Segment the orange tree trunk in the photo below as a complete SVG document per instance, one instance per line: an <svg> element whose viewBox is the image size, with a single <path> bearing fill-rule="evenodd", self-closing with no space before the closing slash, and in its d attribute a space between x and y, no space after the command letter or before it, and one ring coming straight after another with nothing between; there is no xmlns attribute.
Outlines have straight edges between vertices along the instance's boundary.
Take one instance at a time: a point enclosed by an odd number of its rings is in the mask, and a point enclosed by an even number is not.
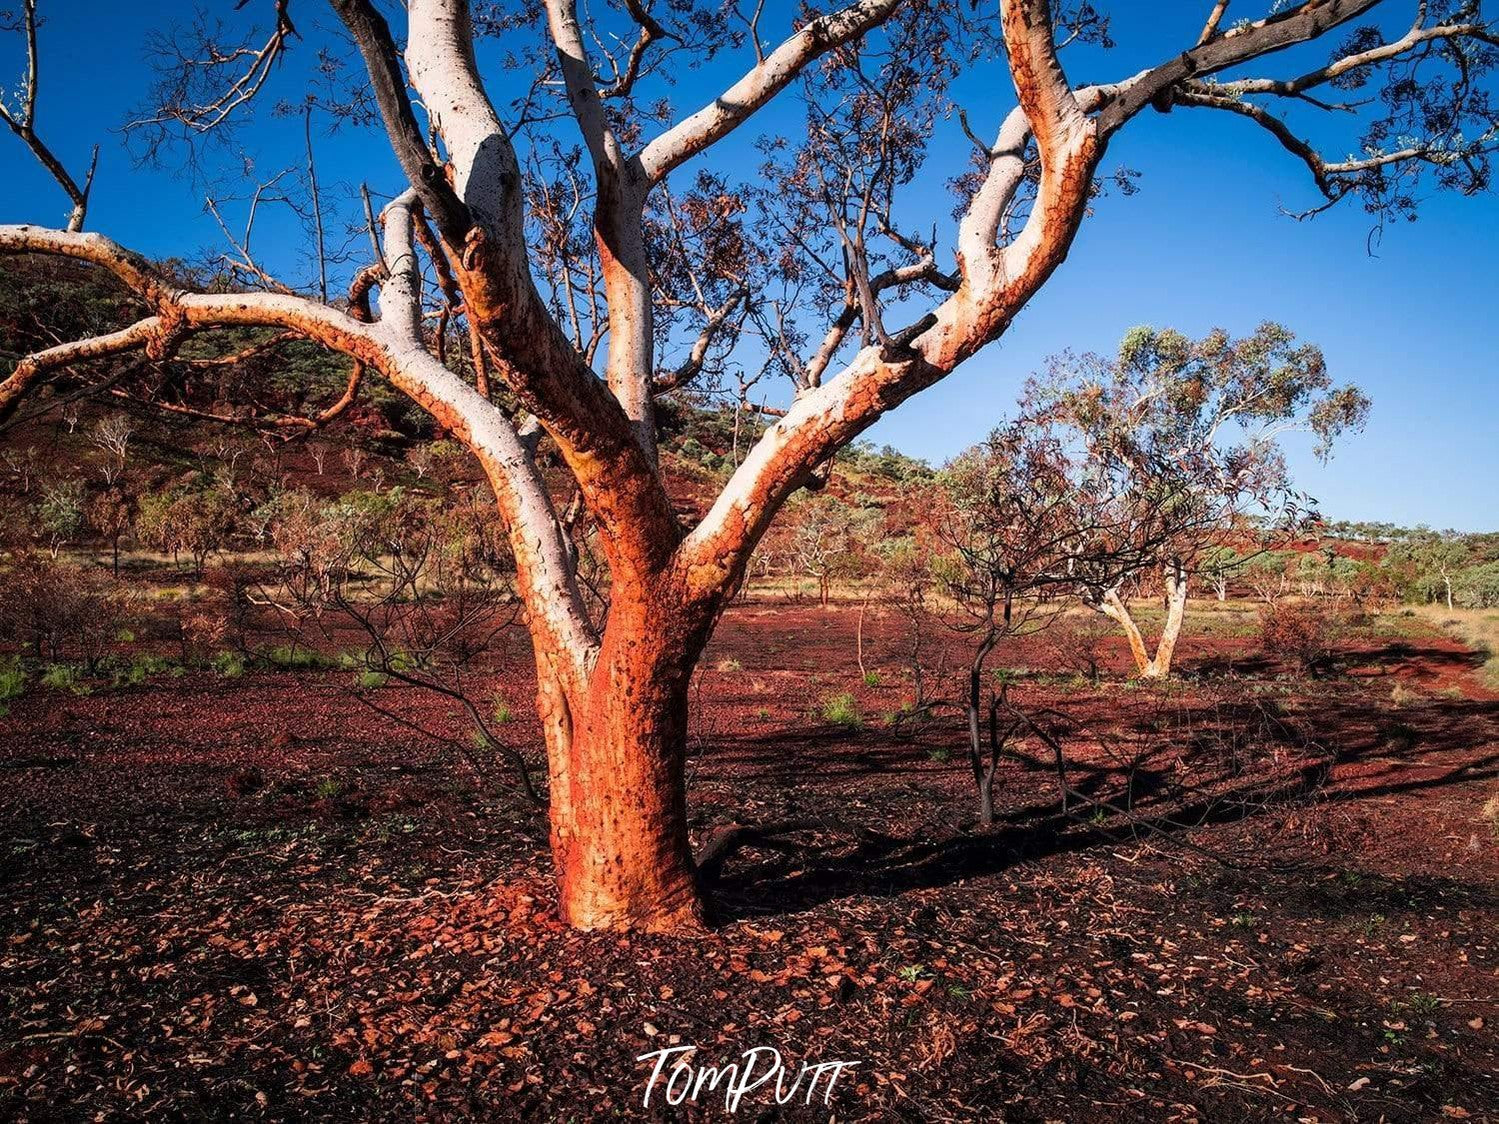
<svg viewBox="0 0 1499 1124"><path fill-rule="evenodd" d="M690 679L716 614L686 611L667 590L640 597L616 588L602 647L588 676L571 685L552 674L548 653L538 651L539 701L548 748L551 840L561 919L576 928L668 932L690 931L702 927L703 909L690 853L685 790L685 763Z"/></svg>

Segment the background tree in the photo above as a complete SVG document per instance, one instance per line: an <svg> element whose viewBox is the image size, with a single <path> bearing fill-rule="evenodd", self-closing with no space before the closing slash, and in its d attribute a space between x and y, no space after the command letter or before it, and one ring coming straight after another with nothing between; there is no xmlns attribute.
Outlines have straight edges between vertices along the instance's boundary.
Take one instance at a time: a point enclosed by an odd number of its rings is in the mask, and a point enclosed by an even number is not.
<svg viewBox="0 0 1499 1124"><path fill-rule="evenodd" d="M1460 537L1451 532L1438 533L1422 527L1414 534L1392 545L1387 556L1389 566L1398 570L1403 568L1409 571L1411 586L1423 600L1431 601L1442 598L1450 611L1454 606L1454 579L1471 560L1470 550Z"/></svg>
<svg viewBox="0 0 1499 1124"><path fill-rule="evenodd" d="M791 531L788 547L790 559L798 574L809 576L817 582L819 605L827 607L833 582L838 579L851 577L858 573L863 562L860 545L870 525L856 508L825 492L818 492L793 505L788 515Z"/></svg>
<svg viewBox="0 0 1499 1124"><path fill-rule="evenodd" d="M1117 622L1126 633L1139 674L1147 679L1169 675L1193 577L1219 563L1209 552L1244 534L1243 520L1253 514L1273 527L1293 524L1306 504L1293 490L1278 439L1298 428L1315 434L1317 456L1327 457L1338 434L1362 427L1370 403L1355 386L1334 387L1321 352L1278 325L1266 323L1246 338L1234 339L1220 329L1195 342L1177 331L1140 327L1127 332L1114 359L1089 356L1056 360L1048 376L1031 382L1022 410L1028 423L1055 432L1058 443L1078 450L1087 487L1105 498L1162 584L1166 619L1152 653L1123 595L1122 580L1140 572L1108 572L1082 581L1085 603Z"/></svg>
<svg viewBox="0 0 1499 1124"><path fill-rule="evenodd" d="M125 468L131 440L135 432L135 425L125 414L113 413L101 418L89 431L89 441L104 454L105 459L100 469L108 488L113 488Z"/></svg>
<svg viewBox="0 0 1499 1124"><path fill-rule="evenodd" d="M1200 570L1212 589L1217 600L1221 602L1226 601L1230 582L1246 561L1246 556L1232 546L1220 545L1207 548L1201 556Z"/></svg>
<svg viewBox="0 0 1499 1124"><path fill-rule="evenodd" d="M80 481L70 479L43 484L41 499L36 506L37 525L47 540L51 556L55 561L64 546L76 540L87 528L85 491Z"/></svg>
<svg viewBox="0 0 1499 1124"><path fill-rule="evenodd" d="M87 510L88 523L110 544L112 572L118 577L120 557L120 539L131 526L132 518L132 507L129 497L121 488L111 487L90 499Z"/></svg>
<svg viewBox="0 0 1499 1124"><path fill-rule="evenodd" d="M1199 108L1254 125L1307 168L1325 206L1352 196L1380 217L1408 214L1427 185L1469 192L1486 188L1497 123L1487 91L1497 37L1472 4L1307 0L1224 26L1225 4L1213 5L1200 32L1160 43L1160 62L1114 80L1074 87L1062 65L1062 44L1107 41L1106 12L1096 6L1003 0L997 9L919 0L867 0L798 13L642 3L582 12L569 0L514 14L486 11L478 29L503 35L507 76L487 83L465 0L410 0L396 32L372 0L330 0L365 69L343 113L380 118L401 171L363 264L331 305L313 274L299 286L273 278L236 237L236 285L188 283L99 235L26 226L0 227L0 252L66 257L108 272L131 294L133 320L25 352L0 383L0 422L39 384L102 366L118 392L217 415L197 360L235 355L189 349L193 337L258 328L250 348L322 346L349 358L346 390L322 410L258 419L264 426L305 431L348 409L371 372L414 401L479 460L510 538L537 666L561 915L588 928L690 929L703 916L689 852L684 775L689 685L694 667L755 546L788 498L879 417L998 339L1066 257L1125 127L1147 109ZM656 398L720 376L738 347L794 389L737 466L701 520L684 524L657 469ZM160 155L176 140L209 138L253 121L266 75L297 57L296 0L239 6L237 19L268 18L258 36L171 52L158 97L129 132L139 149ZM944 174L926 151L958 75L969 72L986 92L1013 85L1017 103L976 121L985 136L948 169L960 196L955 227L903 203L915 177ZM584 596L573 530L538 461L542 438L578 497L608 572L607 611ZM766 138L764 167L705 157L776 101L803 107L806 127ZM1307 140L1312 112L1361 131L1352 159L1327 159ZM684 114L668 98L671 80L696 65L723 87ZM1267 68L1306 56L1286 49L1319 41L1330 47L1328 62L1281 78ZM1377 10L1415 17L1392 36L1357 22ZM1349 84L1373 89L1345 107L1326 95Z"/></svg>

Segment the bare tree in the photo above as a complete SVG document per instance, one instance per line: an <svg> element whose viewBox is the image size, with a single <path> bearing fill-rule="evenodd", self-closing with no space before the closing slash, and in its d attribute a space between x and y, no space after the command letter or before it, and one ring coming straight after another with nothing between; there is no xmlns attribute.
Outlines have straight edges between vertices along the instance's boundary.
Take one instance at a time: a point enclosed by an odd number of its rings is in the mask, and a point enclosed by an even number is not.
<svg viewBox="0 0 1499 1124"><path fill-rule="evenodd" d="M0 118L22 142L68 197L72 205L66 226L68 232L77 232L83 229L100 149L94 145L87 170L81 184L38 134L35 127L38 104L40 60L38 46L39 19L36 0L24 0L19 16L9 12L0 13L0 29L19 31L24 37L26 48L26 70L18 93L14 100L0 93Z"/></svg>
<svg viewBox="0 0 1499 1124"><path fill-rule="evenodd" d="M106 416L98 421L88 435L90 443L104 453L106 459L100 470L107 486L112 489L125 467L130 443L135 431L134 423L125 414L115 413Z"/></svg>
<svg viewBox="0 0 1499 1124"><path fill-rule="evenodd" d="M789 496L881 416L997 340L1062 262L1089 210L1108 148L1145 109L1200 108L1254 124L1306 166L1326 205L1354 195L1380 215L1408 212L1424 182L1471 193L1486 186L1496 131L1485 83L1497 38L1472 4L1419 4L1410 30L1394 38L1354 29L1359 18L1404 6L1391 0L1304 0L1224 28L1219 4L1202 31L1162 45L1162 62L1116 81L1074 87L1062 66L1061 44L1098 36L1100 9L1035 0L1002 0L996 11L937 0L863 0L804 14L781 42L766 42L764 12L750 35L732 8L640 3L581 16L574 0L545 0L543 21L499 20L522 82L497 99L478 70L474 23L465 0L409 0L402 47L373 0L330 0L355 45L405 182L386 206L365 287L380 286L379 317L247 280L246 291L197 291L102 236L24 226L0 227L0 251L63 256L108 270L145 304L145 315L121 329L28 353L0 384L0 418L30 389L62 370L132 351L164 364L193 335L241 327L296 335L348 356L416 401L480 460L509 533L538 670L538 703L548 749L552 840L562 917L582 928L692 929L703 915L689 848L684 765L691 672L761 537ZM656 395L685 389L673 375L705 331L711 356L744 341L794 382L794 396L749 450L701 521L685 527L656 468ZM268 71L296 53L288 0L274 0L274 29L250 47L185 58L151 127L190 137L246 119ZM957 172L961 214L953 239L940 247L928 214L903 215L901 189L927 167L926 144L952 104L950 80L971 67L985 90L998 91L1007 73L1017 102ZM779 211L724 169L686 169L780 98L807 109L805 143L770 139ZM580 498L608 575L607 611L595 613L578 574L582 557L537 464L543 434ZM1332 120L1364 123L1357 158L1327 160L1270 106L1305 114L1337 109L1323 94L1360 81L1382 89ZM662 95L672 71L706 62L744 69L701 106L679 117ZM1317 40L1337 44L1328 63L1283 79L1245 70ZM569 221L549 244L532 201L551 184ZM470 358L447 355L447 333L428 330L444 313L467 324ZM735 289L754 307L710 322ZM574 201L565 195L575 142L583 148ZM422 260L440 283L424 286Z"/></svg>
<svg viewBox="0 0 1499 1124"><path fill-rule="evenodd" d="M989 826L994 818L993 788L1005 745L1028 722L1011 700L1011 679L1001 673L997 686L985 678L986 663L999 643L1008 638L1036 633L1053 623L1084 572L1096 580L1116 583L1145 564L1156 544L1129 522L1137 513L1100 490L1087 469L1086 449L1081 459L1049 429L1023 417L993 432L987 441L959 455L939 474L940 498L933 522L947 553L937 571L962 613L954 627L971 640L965 707L968 725L970 762L979 798L979 823Z"/></svg>

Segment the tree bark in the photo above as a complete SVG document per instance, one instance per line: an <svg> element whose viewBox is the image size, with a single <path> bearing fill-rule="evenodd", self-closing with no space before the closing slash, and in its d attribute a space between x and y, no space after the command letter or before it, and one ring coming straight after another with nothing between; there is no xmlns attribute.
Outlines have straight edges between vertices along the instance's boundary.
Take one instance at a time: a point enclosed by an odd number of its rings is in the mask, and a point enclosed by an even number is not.
<svg viewBox="0 0 1499 1124"><path fill-rule="evenodd" d="M1153 655L1148 650L1142 633L1116 590L1108 590L1093 607L1120 625L1126 634L1139 677L1146 679L1169 678L1175 649L1184 619L1188 587L1187 570L1179 563L1172 562L1165 567L1163 576L1167 592L1166 616L1162 632Z"/></svg>
<svg viewBox="0 0 1499 1124"><path fill-rule="evenodd" d="M687 607L665 578L658 587L644 592L615 588L603 644L589 674L573 681L554 654L538 647L538 700L547 742L551 793L551 839L561 919L579 929L689 933L702 927L704 914L690 852L684 778L690 678L712 625L712 615Z"/></svg>
<svg viewBox="0 0 1499 1124"><path fill-rule="evenodd" d="M991 622L970 663L968 696L966 708L968 721L970 761L979 797L979 823L986 827L993 823L992 785L997 760L991 760L986 769L983 759L981 738L982 674L986 659L998 641L998 631ZM993 731L993 715L991 711L991 743Z"/></svg>
<svg viewBox="0 0 1499 1124"><path fill-rule="evenodd" d="M1188 578L1185 567L1179 562L1174 561L1167 565L1163 576L1167 592L1166 617L1155 655L1143 673L1145 678L1164 678L1170 675L1175 648L1184 619L1188 590Z"/></svg>
<svg viewBox="0 0 1499 1124"><path fill-rule="evenodd" d="M1094 607L1118 623L1125 631L1137 670L1142 676L1146 675L1151 662L1143 637L1126 606L1116 591L1111 589L1104 596Z"/></svg>

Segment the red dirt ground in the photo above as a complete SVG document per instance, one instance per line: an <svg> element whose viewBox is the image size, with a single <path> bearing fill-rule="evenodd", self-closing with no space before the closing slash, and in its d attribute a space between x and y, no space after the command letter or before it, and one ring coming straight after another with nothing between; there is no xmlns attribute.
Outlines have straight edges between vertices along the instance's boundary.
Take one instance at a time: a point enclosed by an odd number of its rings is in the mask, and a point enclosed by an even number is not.
<svg viewBox="0 0 1499 1124"><path fill-rule="evenodd" d="M85 697L33 690L0 723L0 1115L26 1121L155 1114L168 1119L589 1119L660 1116L642 1107L650 1050L693 1043L715 1065L766 1044L794 1059L858 1061L826 1105L777 1109L761 1088L739 1108L748 1120L1499 1120L1499 846L1480 813L1499 776L1499 700L1479 686L1470 654L1441 636L1350 642L1326 677L1307 681L1261 659L1245 637L1193 638L1183 645L1184 679L1161 690L1032 674L1014 689L1023 706L1071 714L1068 812L1040 743L1021 742L1000 783L1000 824L978 831L958 716L885 726L908 692L898 618L871 614L864 639L870 686L854 669L855 610L752 604L733 609L703 663L689 782L698 839L729 822L815 824L734 854L712 889L717 926L701 940L592 936L566 931L553 916L543 824L505 790L481 792L449 747L367 709L341 673L253 673L229 682L198 673ZM535 758L526 660L518 657L494 681L518 717L504 732ZM440 700L389 687L368 696L419 725L463 736ZM854 693L865 725L836 728L817 713L828 694ZM1055 667L1055 656L1031 642L995 656L994 666ZM722 1119L725 1105L705 1095L679 1119Z"/></svg>

